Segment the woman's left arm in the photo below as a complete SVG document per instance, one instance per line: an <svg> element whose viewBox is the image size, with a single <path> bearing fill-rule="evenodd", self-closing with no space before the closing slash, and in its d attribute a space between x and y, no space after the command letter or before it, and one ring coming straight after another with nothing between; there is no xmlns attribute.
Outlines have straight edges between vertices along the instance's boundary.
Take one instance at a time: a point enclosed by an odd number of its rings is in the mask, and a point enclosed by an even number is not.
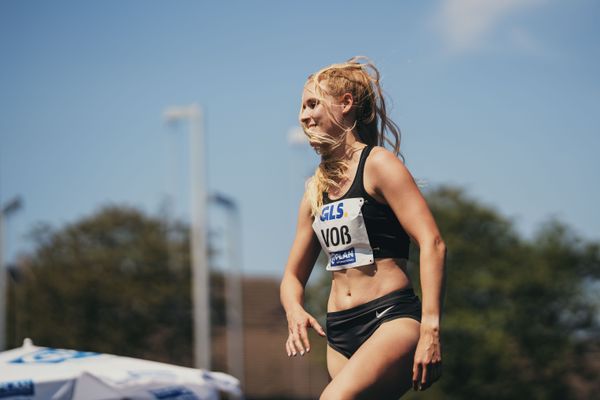
<svg viewBox="0 0 600 400"><path fill-rule="evenodd" d="M413 374L413 389L424 390L441 376L441 351L440 334L443 300L445 289L445 262L446 248L434 219L425 200L410 173L401 161L392 152L377 146L372 152L367 172L376 193L386 201L407 233L417 242L420 249L420 272L422 295L422 314L420 336L414 359Z"/></svg>

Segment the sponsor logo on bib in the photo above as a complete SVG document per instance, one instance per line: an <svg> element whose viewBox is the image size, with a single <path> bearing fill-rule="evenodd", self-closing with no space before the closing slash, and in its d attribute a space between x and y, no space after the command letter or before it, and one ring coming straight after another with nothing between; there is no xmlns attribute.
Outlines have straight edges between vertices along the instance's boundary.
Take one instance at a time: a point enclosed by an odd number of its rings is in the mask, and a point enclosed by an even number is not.
<svg viewBox="0 0 600 400"><path fill-rule="evenodd" d="M350 249L337 252L331 252L331 266L338 266L353 263L356 261L355 251L354 248L350 248Z"/></svg>
<svg viewBox="0 0 600 400"><path fill-rule="evenodd" d="M348 215L344 211L344 202L340 202L336 204L327 205L322 208L320 219L322 222L334 220L342 218Z"/></svg>

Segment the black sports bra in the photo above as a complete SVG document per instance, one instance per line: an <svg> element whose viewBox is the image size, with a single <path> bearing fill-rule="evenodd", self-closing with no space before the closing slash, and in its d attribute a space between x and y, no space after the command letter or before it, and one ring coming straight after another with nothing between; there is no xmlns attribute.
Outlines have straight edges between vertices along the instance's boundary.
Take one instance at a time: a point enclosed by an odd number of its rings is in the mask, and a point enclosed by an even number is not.
<svg viewBox="0 0 600 400"><path fill-rule="evenodd" d="M397 219L392 209L388 205L379 202L367 193L364 187L363 177L366 160L373 147L367 145L362 151L354 180L347 192L340 199L331 200L326 192L323 192L323 205L320 218L316 216L313 226L323 248L330 255L330 261L327 270L336 270L365 265L373 262L373 258L408 258L410 238ZM367 238L363 237L365 228Z"/></svg>

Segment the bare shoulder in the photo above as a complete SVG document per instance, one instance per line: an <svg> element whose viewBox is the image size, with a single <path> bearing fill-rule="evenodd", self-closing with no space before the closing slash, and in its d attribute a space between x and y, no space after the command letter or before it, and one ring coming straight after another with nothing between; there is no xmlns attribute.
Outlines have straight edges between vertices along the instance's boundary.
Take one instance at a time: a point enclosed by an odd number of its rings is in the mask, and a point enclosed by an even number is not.
<svg viewBox="0 0 600 400"><path fill-rule="evenodd" d="M381 146L375 146L370 153L365 166L365 171L374 186L379 187L382 181L395 180L399 179L402 180L407 178L410 174L402 161L391 151Z"/></svg>
<svg viewBox="0 0 600 400"><path fill-rule="evenodd" d="M389 162L393 160L400 161L396 155L392 152L384 147L380 146L374 146L371 151L369 158L370 163L376 163Z"/></svg>
<svg viewBox="0 0 600 400"><path fill-rule="evenodd" d="M390 197L399 193L405 193L414 189L416 185L412 176L401 160L392 151L380 146L375 146L369 155L365 168L363 183L367 193L380 202L385 203L389 203Z"/></svg>

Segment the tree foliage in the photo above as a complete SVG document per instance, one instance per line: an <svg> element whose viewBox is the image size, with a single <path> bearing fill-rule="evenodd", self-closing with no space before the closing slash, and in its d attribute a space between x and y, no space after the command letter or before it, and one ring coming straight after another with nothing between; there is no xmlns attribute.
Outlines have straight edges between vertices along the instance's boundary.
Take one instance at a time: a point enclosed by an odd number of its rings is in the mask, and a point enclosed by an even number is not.
<svg viewBox="0 0 600 400"><path fill-rule="evenodd" d="M97 351L189 364L191 363L191 315L187 229L180 225L169 226L159 219L146 216L135 209L112 206L103 209L91 216L58 230L46 226L37 228L32 236L36 246L35 251L22 262L19 268L16 284L11 285L9 339L14 347L24 337L30 337L40 345Z"/></svg>
<svg viewBox="0 0 600 400"><path fill-rule="evenodd" d="M581 239L564 224L556 220L550 220L541 226L532 239L526 240L516 233L512 222L491 208L469 199L461 189L441 187L428 194L428 201L448 248L447 265L447 285L443 322L444 376L432 393L431 398L456 399L564 399L576 397L568 382L570 376L584 372L583 355L598 338L598 302L589 289L589 283L600 279L600 247L598 243L588 243ZM412 260L418 264L416 251Z"/></svg>

